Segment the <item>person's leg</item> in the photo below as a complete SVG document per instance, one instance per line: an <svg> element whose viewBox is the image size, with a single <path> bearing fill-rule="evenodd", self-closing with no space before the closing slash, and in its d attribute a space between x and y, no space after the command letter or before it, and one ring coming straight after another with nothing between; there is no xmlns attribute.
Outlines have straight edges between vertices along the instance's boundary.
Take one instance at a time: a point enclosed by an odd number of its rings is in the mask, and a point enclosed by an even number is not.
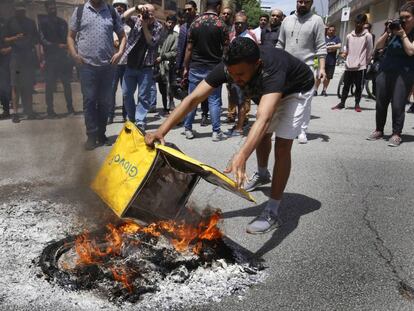
<svg viewBox="0 0 414 311"><path fill-rule="evenodd" d="M329 79L325 79L323 82L323 92L327 93L326 92L331 80Z"/></svg>
<svg viewBox="0 0 414 311"><path fill-rule="evenodd" d="M98 91L98 136L97 138L100 143L105 143L106 141L105 132L106 134L106 127L109 113L110 113L112 97L112 88L114 73L115 68L111 65L99 67L99 82Z"/></svg>
<svg viewBox="0 0 414 311"><path fill-rule="evenodd" d="M150 112L154 112L156 111L157 101L157 91L156 82L153 78L150 88L150 106L149 110Z"/></svg>
<svg viewBox="0 0 414 311"><path fill-rule="evenodd" d="M228 96L228 104L227 115L227 119L226 121L230 123L230 122L234 122L236 117L236 110L237 104L236 106L235 99L233 93L234 92L232 84L227 84Z"/></svg>
<svg viewBox="0 0 414 311"><path fill-rule="evenodd" d="M158 83L158 87L161 94L162 100L162 101L164 112L167 112L169 110L168 107L167 90L167 86L165 82L163 81L159 81Z"/></svg>
<svg viewBox="0 0 414 311"><path fill-rule="evenodd" d="M125 71L126 69L126 65L118 65L120 75L119 82L122 90L123 83ZM127 118L127 114L125 106L124 98L122 95L122 112L123 120L125 121Z"/></svg>
<svg viewBox="0 0 414 311"><path fill-rule="evenodd" d="M413 74L403 73L397 76L393 91L391 103L392 107L392 121L393 135L401 136L402 131L404 126L405 116L405 106L409 95L411 91L412 84Z"/></svg>
<svg viewBox="0 0 414 311"><path fill-rule="evenodd" d="M392 96L392 91L394 87L393 78L394 80L395 76L384 72L381 72L376 79L377 88L376 97L376 131L384 132L385 122L386 124L388 106L391 100Z"/></svg>
<svg viewBox="0 0 414 311"><path fill-rule="evenodd" d="M189 85L188 92L191 93L197 86L201 81L200 75L197 69L190 69L189 74ZM197 107L187 114L187 115L184 120L184 127L186 131L192 131L192 127L196 113L197 109Z"/></svg>
<svg viewBox="0 0 414 311"><path fill-rule="evenodd" d="M209 111L209 105L208 100L206 100L202 102L201 105L202 116L206 118L207 120Z"/></svg>
<svg viewBox="0 0 414 311"><path fill-rule="evenodd" d="M21 86L21 90L20 94L23 107L29 119L31 119L35 117L33 109L33 89L35 73L35 69L29 66L22 70L21 68L22 81Z"/></svg>
<svg viewBox="0 0 414 311"><path fill-rule="evenodd" d="M99 73L96 67L89 65L85 64L80 66L79 70L81 86L81 90L83 98L83 106L85 122L86 129L86 133L88 137L88 140L85 148L89 150L95 148L95 145L99 127L98 122L99 119L98 114L97 106L98 102L99 80Z"/></svg>
<svg viewBox="0 0 414 311"><path fill-rule="evenodd" d="M359 106L360 108L360 103L362 95L362 91L364 84L365 80L364 79L364 75L365 71L363 70L359 70L361 71L355 71L354 74L355 94L354 92L355 98L355 107L356 111L360 112Z"/></svg>
<svg viewBox="0 0 414 311"><path fill-rule="evenodd" d="M138 71L134 69L127 67L125 70L122 86L123 96L123 101L128 118L130 122L135 122L136 106L134 96L137 87L138 81L137 77Z"/></svg>
<svg viewBox="0 0 414 311"><path fill-rule="evenodd" d="M345 70L344 75L344 82L343 80L344 85L342 91L341 97L341 101L339 105L336 107L340 108L344 108L345 107L345 103L347 99L349 92L351 86L353 82L353 72L351 71Z"/></svg>
<svg viewBox="0 0 414 311"><path fill-rule="evenodd" d="M46 59L45 78L45 98L47 109L47 111L48 115L52 116L56 113L54 112L53 95L54 91L57 80L56 69L56 63L52 63L51 59L47 60Z"/></svg>
<svg viewBox="0 0 414 311"><path fill-rule="evenodd" d="M116 98L116 94L118 89L118 85L122 77L122 70L119 65L114 70L114 76L111 87L112 91L111 102L109 114L108 119L108 123L113 123L114 117L115 119Z"/></svg>
<svg viewBox="0 0 414 311"><path fill-rule="evenodd" d="M220 121L221 113L222 101L221 96L222 88L220 85L219 87L215 88L208 98L210 115L212 125L212 129L213 133L221 133L221 119ZM207 76L210 71L211 70L207 70L202 73L201 77L203 80Z"/></svg>
<svg viewBox="0 0 414 311"><path fill-rule="evenodd" d="M314 86L316 94L318 91L319 87L321 83L321 79L317 78L315 81L315 86Z"/></svg>
<svg viewBox="0 0 414 311"><path fill-rule="evenodd" d="M273 169L272 188L270 197L275 200L281 200L284 191L290 174L291 166L291 149L293 140L276 137L275 144L275 164Z"/></svg>
<svg viewBox="0 0 414 311"><path fill-rule="evenodd" d="M153 73L152 68L143 68L138 71L139 72L137 77L138 81L138 97L136 110L135 117L135 123L140 126L145 128L146 123L146 119L148 112L151 108L151 102L153 94L153 84L154 86Z"/></svg>
<svg viewBox="0 0 414 311"><path fill-rule="evenodd" d="M71 85L72 71L73 67L66 64L64 64L60 66L59 65L59 69L58 74L63 86L65 100L66 102L66 106L68 113L73 113L74 111L72 93Z"/></svg>

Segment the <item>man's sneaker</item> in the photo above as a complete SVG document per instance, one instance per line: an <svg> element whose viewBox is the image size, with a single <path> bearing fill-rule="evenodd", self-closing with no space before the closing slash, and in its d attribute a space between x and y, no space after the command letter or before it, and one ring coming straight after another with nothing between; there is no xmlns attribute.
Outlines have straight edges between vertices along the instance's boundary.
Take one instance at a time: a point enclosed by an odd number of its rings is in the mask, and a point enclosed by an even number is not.
<svg viewBox="0 0 414 311"><path fill-rule="evenodd" d="M305 132L301 132L303 133L299 134L298 139L299 144L307 144L308 141L307 136Z"/></svg>
<svg viewBox="0 0 414 311"><path fill-rule="evenodd" d="M328 96L325 90L324 89L321 93L321 96L327 97Z"/></svg>
<svg viewBox="0 0 414 311"><path fill-rule="evenodd" d="M53 111L48 111L47 114L48 118L56 118L59 116Z"/></svg>
<svg viewBox="0 0 414 311"><path fill-rule="evenodd" d="M112 144L110 140L105 136L107 135L103 135L97 138L96 146L98 147L103 146L105 145L106 146L111 146Z"/></svg>
<svg viewBox="0 0 414 311"><path fill-rule="evenodd" d="M388 141L388 146L393 147L397 147L401 144L402 140L400 136L396 134L394 134Z"/></svg>
<svg viewBox="0 0 414 311"><path fill-rule="evenodd" d="M244 191L250 192L256 189L257 188L267 184L271 182L271 176L269 172L267 172L266 176L260 176L258 172L255 172L251 178L246 184L244 188L246 190Z"/></svg>
<svg viewBox="0 0 414 311"><path fill-rule="evenodd" d="M243 136L243 131L236 130L234 126L233 128L229 129L225 134L226 136L231 137L239 137Z"/></svg>
<svg viewBox="0 0 414 311"><path fill-rule="evenodd" d="M362 112L362 110L360 106L359 105L355 105L355 108L354 108L356 112Z"/></svg>
<svg viewBox="0 0 414 311"><path fill-rule="evenodd" d="M270 231L277 228L281 225L279 218L275 215L269 210L265 209L262 213L251 222L248 224L246 229L247 233L254 234L262 234Z"/></svg>
<svg viewBox="0 0 414 311"><path fill-rule="evenodd" d="M96 142L96 138L92 136L88 136L88 138L84 145L85 150L88 151L94 150L97 146Z"/></svg>
<svg viewBox="0 0 414 311"><path fill-rule="evenodd" d="M19 114L13 114L12 118L12 122L15 123L20 123L20 119L18 115Z"/></svg>
<svg viewBox="0 0 414 311"><path fill-rule="evenodd" d="M225 137L222 131L218 132L213 132L212 137L212 141L214 142L218 142L226 139L225 138Z"/></svg>
<svg viewBox="0 0 414 311"><path fill-rule="evenodd" d="M157 111L156 107L151 107L148 111L148 113L156 113Z"/></svg>
<svg viewBox="0 0 414 311"><path fill-rule="evenodd" d="M333 110L341 110L345 108L345 105L344 105L340 103L339 104L331 108Z"/></svg>
<svg viewBox="0 0 414 311"><path fill-rule="evenodd" d="M2 115L1 114L0 119L9 119L10 117L11 116L9 111L4 111Z"/></svg>
<svg viewBox="0 0 414 311"><path fill-rule="evenodd" d="M381 131L376 130L372 132L366 139L369 141L373 141L383 138L383 132Z"/></svg>
<svg viewBox="0 0 414 311"><path fill-rule="evenodd" d="M318 92L315 90L313 94L313 96L318 96Z"/></svg>
<svg viewBox="0 0 414 311"><path fill-rule="evenodd" d="M204 127L208 126L208 117L204 115L203 115L201 119L200 126Z"/></svg>
<svg viewBox="0 0 414 311"><path fill-rule="evenodd" d="M414 104L413 102L407 111L407 113L414 113Z"/></svg>
<svg viewBox="0 0 414 311"><path fill-rule="evenodd" d="M193 131L191 130L186 129L185 131L185 135L187 139L193 139L195 137Z"/></svg>

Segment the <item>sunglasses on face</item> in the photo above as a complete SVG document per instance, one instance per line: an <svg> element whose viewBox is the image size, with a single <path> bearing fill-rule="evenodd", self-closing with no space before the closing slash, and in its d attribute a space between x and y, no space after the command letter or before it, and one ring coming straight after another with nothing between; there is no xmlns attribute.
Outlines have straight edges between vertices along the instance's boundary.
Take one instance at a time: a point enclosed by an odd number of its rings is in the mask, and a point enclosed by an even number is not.
<svg viewBox="0 0 414 311"><path fill-rule="evenodd" d="M190 8L186 8L188 9L184 9L184 12L190 12L193 10Z"/></svg>

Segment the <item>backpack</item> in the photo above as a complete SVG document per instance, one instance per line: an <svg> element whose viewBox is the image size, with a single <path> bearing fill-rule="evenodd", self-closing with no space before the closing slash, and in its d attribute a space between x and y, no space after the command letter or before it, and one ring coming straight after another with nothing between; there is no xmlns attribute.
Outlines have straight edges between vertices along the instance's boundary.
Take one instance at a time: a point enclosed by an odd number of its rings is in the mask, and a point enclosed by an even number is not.
<svg viewBox="0 0 414 311"><path fill-rule="evenodd" d="M84 8L84 4L77 6L76 26L77 29L80 29L83 12ZM114 29L115 27L117 16L117 12L116 12L114 7L108 4L107 5L107 6L111 13L113 24Z"/></svg>

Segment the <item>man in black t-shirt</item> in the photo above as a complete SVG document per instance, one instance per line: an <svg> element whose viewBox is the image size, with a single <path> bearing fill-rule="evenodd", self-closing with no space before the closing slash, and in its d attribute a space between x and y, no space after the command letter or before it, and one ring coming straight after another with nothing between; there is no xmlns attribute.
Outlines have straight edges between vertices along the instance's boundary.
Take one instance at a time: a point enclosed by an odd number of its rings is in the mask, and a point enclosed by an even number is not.
<svg viewBox="0 0 414 311"><path fill-rule="evenodd" d="M252 152L256 149L257 153L258 167L267 168L267 152L262 153L263 149L271 150L271 145L264 146L260 145L271 141L271 136L276 132L275 149L275 162L272 186L271 196L262 214L252 221L247 228L247 232L255 234L266 232L280 225L278 217L278 211L281 199L290 174L292 142L300 132L302 123L310 118L310 113L307 107L310 103L313 93L314 78L312 72L306 64L282 50L266 46L259 48L255 42L248 38L238 37L231 43L222 63L218 64L214 69L182 103L162 125L156 132L148 133L145 138L147 145L152 146L156 140L164 143L164 137L186 114L197 106L201 101L224 83L229 82L238 84L242 89L245 95L255 98L259 101L256 121L253 125L244 144L238 153L233 157L232 162L226 173L234 172L239 188L244 184L246 177L246 163Z"/></svg>

